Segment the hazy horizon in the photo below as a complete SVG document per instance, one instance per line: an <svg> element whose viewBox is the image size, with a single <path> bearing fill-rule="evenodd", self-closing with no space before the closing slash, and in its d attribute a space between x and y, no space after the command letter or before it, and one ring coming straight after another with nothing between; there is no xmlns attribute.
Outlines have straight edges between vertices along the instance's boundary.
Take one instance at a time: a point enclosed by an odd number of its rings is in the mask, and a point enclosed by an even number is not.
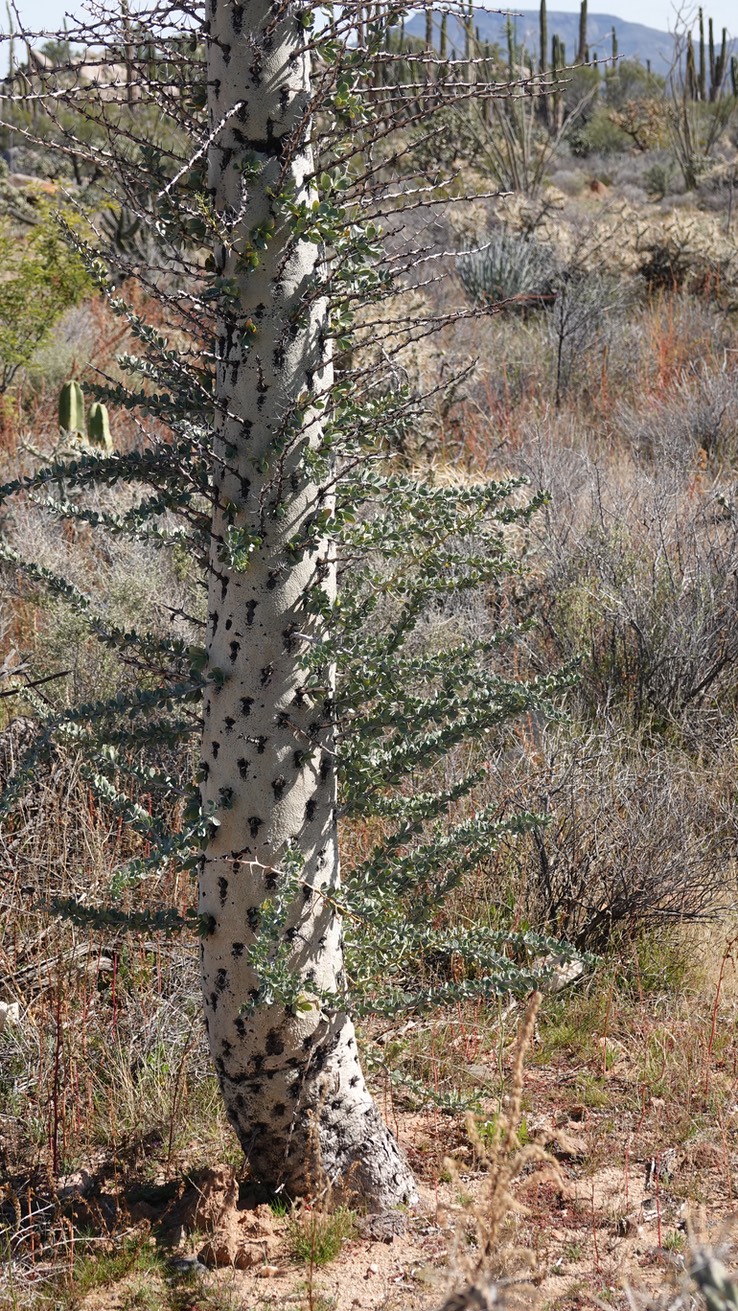
<svg viewBox="0 0 738 1311"><path fill-rule="evenodd" d="M673 31L679 19L696 22L698 4L678 6L670 0L607 0L591 11L593 17L597 14L608 14L625 21L639 23L664 32ZM33 32L60 30L63 26L64 17L85 12L85 4L70 4L68 0L21 0L18 6L21 18L29 30ZM712 17L717 30L727 26L730 35L734 34L731 26L734 16L734 7L726 0L706 0L704 7L705 17ZM550 11L579 12L579 0L547 0ZM526 3L518 9L510 9L510 14L536 9L536 3ZM0 31L7 32L7 18L0 12ZM507 12L506 8L495 9L485 6L491 12ZM130 11L134 13L137 7L134 0Z"/></svg>

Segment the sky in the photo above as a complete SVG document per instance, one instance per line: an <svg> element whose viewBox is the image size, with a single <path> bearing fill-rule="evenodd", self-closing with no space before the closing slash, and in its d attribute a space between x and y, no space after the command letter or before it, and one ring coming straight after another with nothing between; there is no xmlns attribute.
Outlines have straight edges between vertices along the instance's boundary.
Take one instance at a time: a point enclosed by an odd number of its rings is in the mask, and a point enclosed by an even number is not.
<svg viewBox="0 0 738 1311"><path fill-rule="evenodd" d="M662 31L673 30L680 12L685 20L696 18L697 3L686 2L681 5L671 0L589 0L590 14L605 13L630 21L638 22ZM57 29L62 27L65 12L81 11L79 0L17 0L21 17L31 30ZM704 0L705 15L713 18L716 31L726 26L731 35L738 35L738 20L734 0ZM579 0L547 0L549 11L579 11ZM537 8L537 0L524 0L519 8L528 10ZM3 4L0 8L0 30L7 30ZM484 6L491 9L494 4L488 3ZM137 8L134 2L131 9Z"/></svg>

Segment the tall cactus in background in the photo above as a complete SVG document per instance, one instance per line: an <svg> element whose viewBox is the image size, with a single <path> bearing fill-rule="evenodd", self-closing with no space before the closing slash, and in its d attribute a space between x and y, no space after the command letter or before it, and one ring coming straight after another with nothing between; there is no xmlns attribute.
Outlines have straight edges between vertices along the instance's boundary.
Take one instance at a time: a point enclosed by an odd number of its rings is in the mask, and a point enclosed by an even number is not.
<svg viewBox="0 0 738 1311"><path fill-rule="evenodd" d="M699 83L697 74L692 36L691 31L687 36L686 67L686 96L696 102L699 98Z"/></svg>
<svg viewBox="0 0 738 1311"><path fill-rule="evenodd" d="M588 62L587 27L587 0L581 0L579 30L579 41L576 62L581 64Z"/></svg>
<svg viewBox="0 0 738 1311"><path fill-rule="evenodd" d="M507 72L509 81L513 81L515 74L515 46L513 26L511 17L508 15L506 22L507 56Z"/></svg>
<svg viewBox="0 0 738 1311"><path fill-rule="evenodd" d="M708 20L708 63L710 80L709 97L711 101L714 99L713 92L716 71L716 64L714 40L713 25L713 21L711 17Z"/></svg>
<svg viewBox="0 0 738 1311"><path fill-rule="evenodd" d="M432 87L434 72L432 57L434 47L433 44L433 21L434 17L432 8L427 8L425 18L425 46L428 59L425 71L426 95L425 104L428 109L432 108L433 98L433 91Z"/></svg>
<svg viewBox="0 0 738 1311"><path fill-rule="evenodd" d="M723 26L720 53L716 55L713 28L713 21L710 17L708 26L709 36L709 56L710 78L709 98L710 102L715 102L720 94L727 68L727 29Z"/></svg>
<svg viewBox="0 0 738 1311"><path fill-rule="evenodd" d="M548 36L546 0L540 0L539 27L540 54L539 65L540 77L545 80L548 70ZM550 114L550 105L548 96L544 94L540 99L540 108L541 118L545 125L548 125Z"/></svg>
<svg viewBox="0 0 738 1311"><path fill-rule="evenodd" d="M565 66L566 60L565 45L556 33L552 37L552 73L556 89L553 98L553 130L559 132L563 125L563 115L564 109L562 92L559 81L558 75Z"/></svg>
<svg viewBox="0 0 738 1311"><path fill-rule="evenodd" d="M703 9L700 7L698 13L699 35L699 59L698 82L698 98L702 101L706 101L706 69L705 46L704 21Z"/></svg>
<svg viewBox="0 0 738 1311"><path fill-rule="evenodd" d="M134 59L129 7L128 0L121 0L121 19L125 39L124 50L124 56L126 72L126 97L129 108L133 106L135 98L135 84L136 72L134 64Z"/></svg>
<svg viewBox="0 0 738 1311"><path fill-rule="evenodd" d="M14 27L13 16L9 0L6 0L6 9L9 40L8 65L8 79L12 88L16 71L15 50L14 35L15 31Z"/></svg>
<svg viewBox="0 0 738 1311"><path fill-rule="evenodd" d="M730 69L731 87L733 96L738 97L738 57L732 54L730 62Z"/></svg>
<svg viewBox="0 0 738 1311"><path fill-rule="evenodd" d="M471 0L464 18L464 45L467 81L471 83L473 79L473 72L474 66L472 62L473 50L474 25L473 16L473 4Z"/></svg>
<svg viewBox="0 0 738 1311"><path fill-rule="evenodd" d="M506 24L507 56L507 67L506 74L509 84L514 81L516 74L515 41L512 19L508 13ZM514 127L519 117L519 102L511 95L505 102L505 110L508 122Z"/></svg>

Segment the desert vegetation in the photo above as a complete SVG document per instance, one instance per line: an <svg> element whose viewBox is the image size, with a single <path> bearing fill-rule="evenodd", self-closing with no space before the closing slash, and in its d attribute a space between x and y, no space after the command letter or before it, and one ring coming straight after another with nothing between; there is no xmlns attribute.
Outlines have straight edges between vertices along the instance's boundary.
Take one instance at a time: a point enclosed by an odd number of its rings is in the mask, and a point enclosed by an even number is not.
<svg viewBox="0 0 738 1311"><path fill-rule="evenodd" d="M374 1216L328 1188L318 1169L302 1201L256 1187L225 1117L203 1030L193 849L207 836L194 809L206 603L202 533L207 448L189 447L192 490L183 519L162 478L151 515L123 477L76 484L69 464L174 451L182 417L157 376L130 362L143 343L201 361L208 351L208 301L172 319L180 278L204 279L209 213L192 202L184 239L172 220L146 227L150 200L124 148L124 199L94 162L109 145L101 75L83 113L57 96L72 51L62 40L10 61L0 184L1 571L0 650L0 896L0 1236L4 1245L0 1307L77 1308L436 1308L464 1283L487 1306L489 1280L513 1281L507 1299L567 1309L587 1302L735 1305L735 1286L708 1246L728 1239L736 1178L736 810L738 346L733 328L738 289L734 194L738 118L728 50L684 38L684 61L664 80L632 61L589 64L584 9L580 67L567 70L560 46L538 57L478 45L471 11L454 35L436 14L423 42L397 20L374 46L374 74L358 86L390 108L403 148L375 162L383 221L370 261L400 275L357 309L340 348L359 379L375 371L400 416L413 395L412 422L365 410L359 450L388 476L387 500L363 501L338 566L347 606L337 647L338 697L359 706L343 725L340 837L346 892L344 947L366 1077L420 1184L422 1209ZM196 42L146 43L124 15L112 84L121 87L121 141L148 130L159 165L176 174L178 115L147 122L136 78L170 89L176 72L187 112L201 112ZM394 645L408 544L432 538L430 514L445 514L456 586L429 585L417 547L413 621ZM418 117L455 60L515 94L442 103L429 133ZM442 703L444 744L401 760L423 708L423 677ZM459 694L449 662L477 645L480 654ZM153 729L128 750L138 705L152 706ZM358 632L385 646L371 679ZM399 194L430 189L435 204L399 209ZM415 806L428 828L397 829ZM453 726L477 702L466 736ZM488 496L492 522L473 508Z"/></svg>

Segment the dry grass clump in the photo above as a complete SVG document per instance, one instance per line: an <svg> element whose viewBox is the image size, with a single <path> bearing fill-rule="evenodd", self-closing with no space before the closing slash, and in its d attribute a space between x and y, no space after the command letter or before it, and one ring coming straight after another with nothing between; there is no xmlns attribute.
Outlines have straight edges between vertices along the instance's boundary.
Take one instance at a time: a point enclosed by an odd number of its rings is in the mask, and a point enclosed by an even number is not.
<svg viewBox="0 0 738 1311"><path fill-rule="evenodd" d="M567 659L579 653L583 660L579 697L583 710L599 715L620 707L631 725L656 720L663 726L672 721L676 732L687 720L698 729L692 710L698 707L705 715L705 745L714 734L714 713L732 713L736 688L736 608L735 571L738 564L738 541L729 485L710 483L706 455L696 458L690 470L652 472L637 462L620 459L617 472L600 461L554 455L550 465L538 470L542 481L550 470L553 483L562 482L572 468L568 497L550 510L539 537L537 602L545 644L537 658ZM576 525L568 516L576 509Z"/></svg>
<svg viewBox="0 0 738 1311"><path fill-rule="evenodd" d="M0 1146L2 1174L18 1184L63 1175L84 1166L95 1171L113 1161L167 1161L196 1160L224 1130L201 1027L196 943L165 939L161 933L128 937L115 927L81 930L53 913L54 902L70 898L89 907L111 905L125 911L172 905L184 914L194 902L190 873L170 867L135 889L115 882L129 857L145 853L145 840L126 836L120 822L95 799L73 748L56 748L45 780L38 782L0 832L0 906L0 1001L18 1005L18 1018L0 1034Z"/></svg>
<svg viewBox="0 0 738 1311"><path fill-rule="evenodd" d="M500 761L497 778L500 796L541 814L541 824L516 842L504 841L494 856L487 875L490 898L514 886L519 914L585 949L605 952L619 931L682 924L689 920L718 916L732 906L735 894L735 874L726 860L726 846L736 818L732 784L734 762L721 761L721 774L697 764L687 750L654 751L646 739L625 744L617 731L605 729L572 742L563 730L543 734L531 755Z"/></svg>
<svg viewBox="0 0 738 1311"><path fill-rule="evenodd" d="M476 1160L486 1174L481 1195L473 1201L461 1191L459 1204L452 1211L457 1227L457 1244L453 1259L456 1281L464 1280L466 1288L445 1301L441 1311L467 1307L485 1308L494 1302L493 1290L495 1282L511 1274L514 1267L529 1270L531 1253L517 1251L508 1227L511 1219L521 1209L511 1187L513 1179L534 1167L545 1167L548 1178L556 1175L556 1163L538 1142L519 1139L524 1083L524 1062L533 1040L542 995L537 992L531 995L520 1021L511 1057L509 1088L503 1107L492 1123L490 1133L482 1135L472 1114L466 1116L466 1128ZM458 1168L452 1158L447 1158L446 1169L452 1179L461 1187Z"/></svg>
<svg viewBox="0 0 738 1311"><path fill-rule="evenodd" d="M617 424L623 438L632 449L658 465L676 465L688 472L697 473L704 453L704 467L728 468L734 465L738 454L738 375L726 368L710 369L700 359L683 368L666 394L653 399L647 407L623 406L617 416Z"/></svg>

